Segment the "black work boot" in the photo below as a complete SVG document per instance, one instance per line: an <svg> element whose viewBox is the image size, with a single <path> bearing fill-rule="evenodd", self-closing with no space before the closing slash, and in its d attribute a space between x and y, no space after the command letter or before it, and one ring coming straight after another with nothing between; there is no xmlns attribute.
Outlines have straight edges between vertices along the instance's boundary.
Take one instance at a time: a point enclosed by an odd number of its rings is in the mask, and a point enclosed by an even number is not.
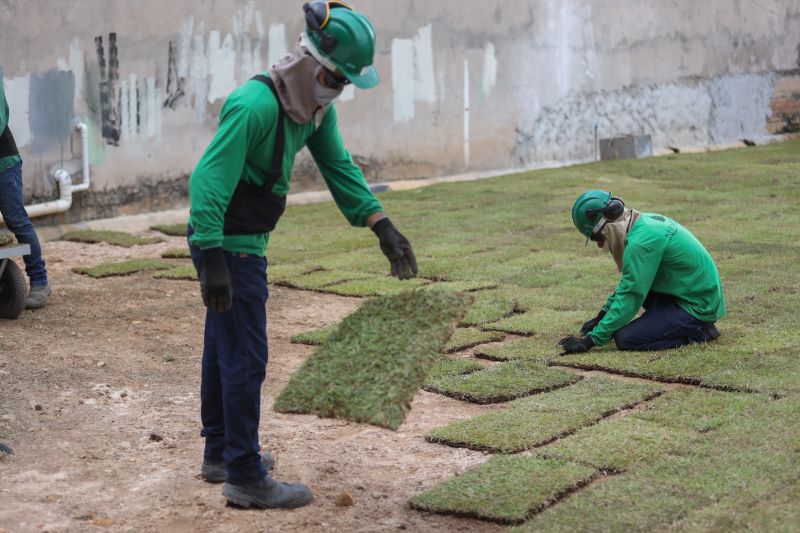
<svg viewBox="0 0 800 533"><path fill-rule="evenodd" d="M200 476L208 483L220 483L226 481L227 474L224 462L211 462L206 460L202 463ZM268 451L263 451L261 454L261 460L267 471L272 470L275 465L275 460Z"/></svg>
<svg viewBox="0 0 800 533"><path fill-rule="evenodd" d="M297 483L293 484L278 482L268 475L257 481L241 485L236 485L226 482L223 489L223 494L227 499L229 505L245 508L254 507L263 509L276 508L290 509L302 507L308 504L313 500L313 496L309 488L305 485Z"/></svg>

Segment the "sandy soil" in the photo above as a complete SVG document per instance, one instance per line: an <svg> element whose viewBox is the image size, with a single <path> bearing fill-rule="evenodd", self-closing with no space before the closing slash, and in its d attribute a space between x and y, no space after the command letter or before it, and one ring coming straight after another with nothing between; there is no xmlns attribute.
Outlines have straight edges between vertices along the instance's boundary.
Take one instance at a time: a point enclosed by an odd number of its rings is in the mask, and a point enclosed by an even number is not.
<svg viewBox="0 0 800 533"><path fill-rule="evenodd" d="M244 511L225 507L220 485L210 485L197 478L204 443L199 435L199 386L203 309L195 283L156 280L149 274L95 280L72 273L72 267L127 257L158 256L164 249L185 245L182 238L170 238L166 243L129 249L62 242L46 242L45 253L55 293L48 308L25 312L17 321L0 321L0 441L13 447L16 453L0 460L0 531L392 531L500 531L502 527L482 522L420 513L407 507L407 498L489 458L481 453L426 443L422 436L430 428L499 407L472 405L425 392L418 394L406 422L398 432L312 416L282 415L271 410L273 399L314 347L290 344L291 335L340 320L359 306L359 300L271 286L269 306L270 361L263 396L261 443L277 456L276 478L309 483L317 498L311 506L295 511ZM336 507L336 497L346 490L356 499L352 507Z"/></svg>

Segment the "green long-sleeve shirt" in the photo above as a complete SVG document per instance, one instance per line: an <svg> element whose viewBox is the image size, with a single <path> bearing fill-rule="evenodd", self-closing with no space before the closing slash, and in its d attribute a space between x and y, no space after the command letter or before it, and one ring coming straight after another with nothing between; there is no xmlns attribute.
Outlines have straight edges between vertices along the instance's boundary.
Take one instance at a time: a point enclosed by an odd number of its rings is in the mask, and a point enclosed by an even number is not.
<svg viewBox="0 0 800 533"><path fill-rule="evenodd" d="M202 249L222 246L225 250L264 256L270 233L250 235L223 235L224 215L240 179L256 185L264 185L267 171L271 170L279 107L277 100L269 88L259 81L249 80L230 94L221 111L219 129L190 177L191 224L194 230L191 242ZM285 196L289 192L292 166L296 155L304 146L308 147L329 188L338 207L352 225L364 227L370 215L382 211L383 207L368 187L364 175L345 148L339 131L335 106L330 106L317 129L313 121L303 124L296 123L287 115L284 121L285 145L282 164L283 174L271 191L279 196Z"/></svg>
<svg viewBox="0 0 800 533"><path fill-rule="evenodd" d="M614 294L609 297L604 309L607 313L590 334L596 345L602 345L609 342L615 332L622 328L635 317L650 291L676 296L677 304L694 317L705 322L714 322L726 315L725 300L718 271L709 253L691 232L673 220L660 215L643 213L635 223L627 236L620 282Z"/></svg>
<svg viewBox="0 0 800 533"><path fill-rule="evenodd" d="M4 92L3 84L0 81L0 134L4 131L8 124L10 113L6 98ZM0 170L5 170L15 165L21 161L21 157L18 155L12 155L0 159Z"/></svg>

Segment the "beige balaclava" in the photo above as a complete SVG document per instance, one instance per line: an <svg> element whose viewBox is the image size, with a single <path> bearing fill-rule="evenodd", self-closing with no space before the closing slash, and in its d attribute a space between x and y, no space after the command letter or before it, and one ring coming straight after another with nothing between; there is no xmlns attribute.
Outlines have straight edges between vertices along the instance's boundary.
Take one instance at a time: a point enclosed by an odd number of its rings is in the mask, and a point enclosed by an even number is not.
<svg viewBox="0 0 800 533"><path fill-rule="evenodd" d="M320 103L316 88L318 84L317 77L322 67L308 50L309 43L302 36L294 51L286 56L268 70L270 78L274 81L280 101L286 114L294 121L300 124L304 124L314 120L318 127L331 102Z"/></svg>
<svg viewBox="0 0 800 533"><path fill-rule="evenodd" d="M625 246L627 236L634 224L638 219L641 213L633 209L625 208L622 216L614 221L608 221L603 227L600 232L605 240L603 248L609 250L620 272L623 266L623 257Z"/></svg>

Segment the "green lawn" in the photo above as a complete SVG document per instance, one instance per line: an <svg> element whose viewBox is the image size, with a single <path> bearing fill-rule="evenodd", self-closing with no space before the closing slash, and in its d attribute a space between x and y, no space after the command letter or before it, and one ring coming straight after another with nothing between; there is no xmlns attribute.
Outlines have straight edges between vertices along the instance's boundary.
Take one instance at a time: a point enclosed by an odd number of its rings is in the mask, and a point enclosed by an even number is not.
<svg viewBox="0 0 800 533"><path fill-rule="evenodd" d="M800 276L800 140L747 149L590 164L380 195L389 215L414 246L425 290L439 286L470 292L473 301L460 326L525 336L476 348L476 357L604 370L619 377L589 377L574 385L511 402L499 411L432 430L431 439L505 454L529 448L540 458L590 467L613 475L598 477L581 490L562 498L528 499L507 496L509 513L531 519L519 531L626 530L797 530L800 469ZM675 218L698 237L715 259L723 280L729 315L718 324L722 337L715 343L656 353L620 353L612 343L581 355L561 356L556 341L595 315L618 282L618 273L609 254L585 243L570 221L571 204L581 192L597 187L622 195L629 206ZM270 280L294 280L316 270L337 273L312 275L313 289L351 296L390 294L405 286L386 277L388 265L372 232L348 226L333 204L290 207L270 241ZM466 502L457 485L450 503L416 507L466 514L489 517L504 504L498 484L470 484L472 502ZM548 494L548 487L571 487L577 482L570 471L555 468L542 475L542 485L524 475L509 481L513 493ZM643 400L662 386L624 381L622 375L703 387L682 386L627 412L604 418L608 412ZM472 380L483 371L466 374L450 369L428 379ZM363 273L369 277L344 281L340 273Z"/></svg>

